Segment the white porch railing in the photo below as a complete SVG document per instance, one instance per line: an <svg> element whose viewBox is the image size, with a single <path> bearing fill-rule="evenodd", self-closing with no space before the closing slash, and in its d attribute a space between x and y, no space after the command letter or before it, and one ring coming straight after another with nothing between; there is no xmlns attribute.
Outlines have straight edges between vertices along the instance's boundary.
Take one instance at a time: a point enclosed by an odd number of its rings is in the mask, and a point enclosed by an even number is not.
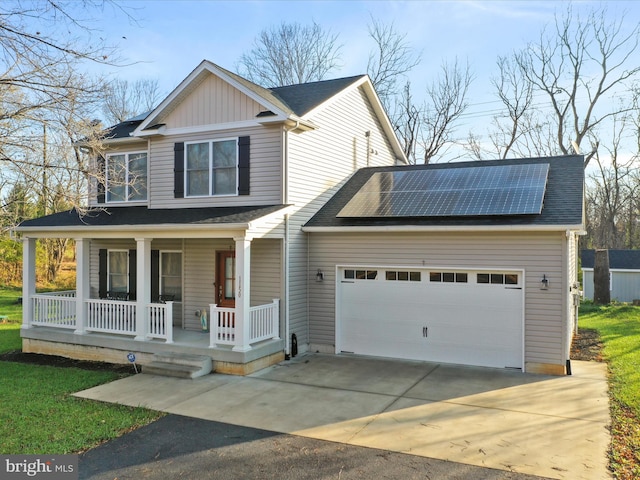
<svg viewBox="0 0 640 480"><path fill-rule="evenodd" d="M137 303L133 301L121 301L101 299L85 299L87 317L85 324L85 331L127 335L137 335ZM75 291L66 291L37 294L32 295L30 300L33 308L33 316L31 320L31 325L70 329L77 329L78 325L76 313L77 303L75 296ZM150 303L146 305L147 328L145 330L145 338L152 339L162 339L169 343L173 343L173 301L165 304Z"/></svg>
<svg viewBox="0 0 640 480"><path fill-rule="evenodd" d="M39 326L47 326L61 328L75 329L76 325L76 306L75 291L64 291L62 292L55 292L36 294L31 297L33 316L31 324Z"/></svg>
<svg viewBox="0 0 640 480"><path fill-rule="evenodd" d="M87 315L86 330L95 332L119 334L132 335L136 335L136 302L95 299L90 299L86 301L87 305Z"/></svg>
<svg viewBox="0 0 640 480"><path fill-rule="evenodd" d="M272 303L249 308L249 345L265 340L279 338L279 299L274 299ZM210 347L213 348L217 345L227 345L238 346L236 331L236 313L235 308L219 307L215 304L211 304L210 339Z"/></svg>
<svg viewBox="0 0 640 480"><path fill-rule="evenodd" d="M173 343L173 302L167 302L164 304L149 304L146 306L147 310L147 317L149 322L149 326L147 334L148 338L164 339L168 343Z"/></svg>
<svg viewBox="0 0 640 480"><path fill-rule="evenodd" d="M250 344L265 340L279 337L279 299L274 299L273 303L250 308Z"/></svg>

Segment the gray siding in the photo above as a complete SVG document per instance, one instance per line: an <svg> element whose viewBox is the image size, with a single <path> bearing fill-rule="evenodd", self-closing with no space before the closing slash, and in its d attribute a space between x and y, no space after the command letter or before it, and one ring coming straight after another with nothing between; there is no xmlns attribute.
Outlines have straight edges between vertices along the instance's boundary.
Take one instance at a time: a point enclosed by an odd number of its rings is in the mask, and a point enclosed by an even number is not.
<svg viewBox="0 0 640 480"><path fill-rule="evenodd" d="M282 277L281 273L282 259L282 242L279 240L272 240L258 239L251 242L251 305L253 306L271 303L275 299L282 299Z"/></svg>
<svg viewBox="0 0 640 480"><path fill-rule="evenodd" d="M296 333L301 349L309 342L308 328L307 273L307 238L300 227L328 200L355 170L366 166L391 165L395 164L395 157L369 102L361 89L355 89L341 96L338 100L317 112L310 120L320 127L314 131L288 134L289 182L289 194L288 203L295 205L296 210L290 217L289 255L290 261L289 294L290 316L290 333ZM367 144L375 151L367 154Z"/></svg>
<svg viewBox="0 0 640 480"><path fill-rule="evenodd" d="M632 302L640 298L640 272L634 271L622 271L610 269L611 281L611 299L620 302ZM588 270L583 270L583 287L585 299L594 300L593 268Z"/></svg>
<svg viewBox="0 0 640 480"><path fill-rule="evenodd" d="M208 125L229 123L255 119L256 115L265 108L231 85L212 74L208 74L194 89L189 91L187 96L171 111L161 120L170 128L189 127L195 125Z"/></svg>
<svg viewBox="0 0 640 480"><path fill-rule="evenodd" d="M132 239L120 239L118 240L92 240L90 252L90 298L99 298L99 249L117 249L136 250L136 242ZM153 240L151 246L152 250L161 250L182 251L182 240L176 239L165 239L161 240ZM173 324L177 326L182 325L184 314L183 308L184 304L181 302L174 302L173 309Z"/></svg>
<svg viewBox="0 0 640 480"><path fill-rule="evenodd" d="M166 137L154 139L151 144L150 153L149 208L181 208L250 205L273 205L282 203L282 164L281 157L282 145L280 129L257 126L257 127ZM174 143L179 142L202 141L247 136L251 136L250 145L250 196L221 196L175 199L174 194Z"/></svg>
<svg viewBox="0 0 640 480"><path fill-rule="evenodd" d="M462 234L435 233L395 234L337 234L312 233L310 239L309 278L319 268L325 272L325 282L314 284L310 291L310 341L312 345L334 346L335 332L335 306L336 264L407 266L421 267L425 266L521 269L525 270L525 362L544 363L563 365L564 337L567 310L563 294L569 278L563 269L564 257L563 253L565 233L546 234L540 233L515 233L493 234L471 232ZM544 274L552 280L549 290L540 290L540 280Z"/></svg>

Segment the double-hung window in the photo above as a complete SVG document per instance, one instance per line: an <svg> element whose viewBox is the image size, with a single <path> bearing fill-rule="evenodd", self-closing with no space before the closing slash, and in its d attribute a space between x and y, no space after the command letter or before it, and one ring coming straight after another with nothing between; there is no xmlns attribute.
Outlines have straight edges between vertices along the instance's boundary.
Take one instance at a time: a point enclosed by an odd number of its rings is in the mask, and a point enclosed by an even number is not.
<svg viewBox="0 0 640 480"><path fill-rule="evenodd" d="M182 252L161 251L160 254L160 293L161 297L175 301L182 301Z"/></svg>
<svg viewBox="0 0 640 480"><path fill-rule="evenodd" d="M128 251L124 250L108 250L108 289L110 293L127 293L129 290L128 280L129 282L128 261Z"/></svg>
<svg viewBox="0 0 640 480"><path fill-rule="evenodd" d="M106 194L106 202L122 202L147 201L147 152L132 152L108 155L106 159L106 181L107 185Z"/></svg>
<svg viewBox="0 0 640 480"><path fill-rule="evenodd" d="M238 138L192 143L185 144L185 191L187 197L224 195L236 195L238 191L237 181L238 157Z"/></svg>

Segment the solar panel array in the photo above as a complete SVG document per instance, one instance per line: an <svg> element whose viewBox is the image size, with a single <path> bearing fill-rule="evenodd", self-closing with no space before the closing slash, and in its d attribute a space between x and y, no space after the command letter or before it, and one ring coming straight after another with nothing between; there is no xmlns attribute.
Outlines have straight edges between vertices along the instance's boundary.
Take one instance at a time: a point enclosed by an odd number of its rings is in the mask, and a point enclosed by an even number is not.
<svg viewBox="0 0 640 480"><path fill-rule="evenodd" d="M374 173L365 184L342 209L337 217L444 217L541 214L550 164L540 164L525 164L448 168L426 169L417 170L411 169Z"/></svg>

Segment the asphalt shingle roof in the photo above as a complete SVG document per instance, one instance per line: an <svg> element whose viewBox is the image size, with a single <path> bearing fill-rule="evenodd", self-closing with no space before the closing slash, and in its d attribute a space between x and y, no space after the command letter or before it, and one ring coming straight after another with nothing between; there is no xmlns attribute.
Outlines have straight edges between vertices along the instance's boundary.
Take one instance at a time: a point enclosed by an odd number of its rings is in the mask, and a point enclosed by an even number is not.
<svg viewBox="0 0 640 480"><path fill-rule="evenodd" d="M423 226L453 227L464 226L532 226L581 225L583 220L584 159L581 155L488 161L461 162L438 164L365 168L358 170L336 194L306 223L304 227L354 227ZM488 166L533 163L548 163L550 166L542 213L534 215L522 215L435 217L341 218L336 217L338 213L360 189L374 173L406 169L415 170Z"/></svg>
<svg viewBox="0 0 640 480"><path fill-rule="evenodd" d="M609 269L621 269L640 270L640 250L609 250ZM581 250L581 260L582 268L594 268L595 258L595 250Z"/></svg>
<svg viewBox="0 0 640 480"><path fill-rule="evenodd" d="M223 71L270 103L275 105L289 114L294 114L300 118L350 85L364 77L363 75L278 87L268 89L255 84L229 71L219 67ZM105 130L105 137L110 139L129 138L131 133L138 127L151 112L143 114L110 127Z"/></svg>
<svg viewBox="0 0 640 480"><path fill-rule="evenodd" d="M271 92L281 99L296 115L301 117L355 82L364 77L364 75L355 76L335 79L280 87L272 88Z"/></svg>
<svg viewBox="0 0 640 480"><path fill-rule="evenodd" d="M91 227L169 225L205 225L224 224L247 223L282 209L286 205L266 206L191 208L169 209L150 209L144 206L122 207L112 207L91 210L83 215L76 210L71 210L25 221L18 226L18 231L22 227Z"/></svg>

